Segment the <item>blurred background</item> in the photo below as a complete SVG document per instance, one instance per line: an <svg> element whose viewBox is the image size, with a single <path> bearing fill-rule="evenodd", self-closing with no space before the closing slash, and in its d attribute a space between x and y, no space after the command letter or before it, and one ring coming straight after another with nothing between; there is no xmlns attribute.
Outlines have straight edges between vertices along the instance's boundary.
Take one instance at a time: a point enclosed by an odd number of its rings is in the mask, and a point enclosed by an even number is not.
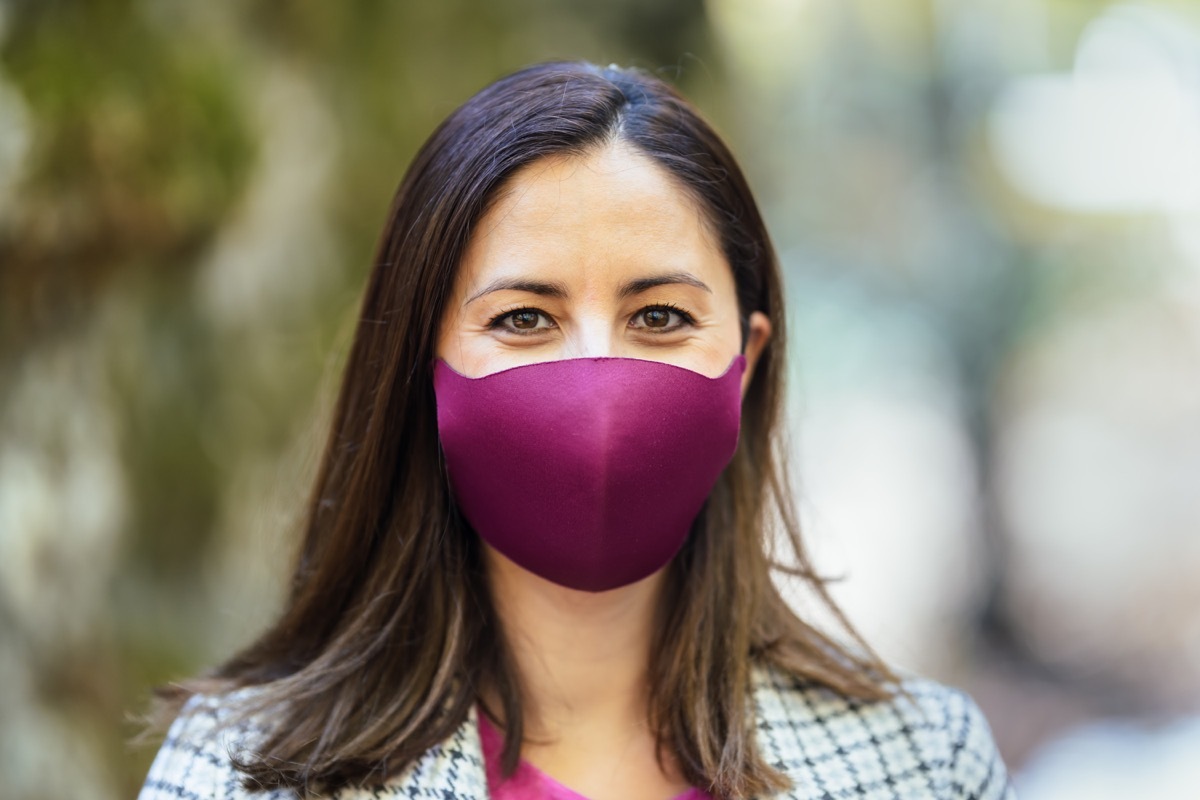
<svg viewBox="0 0 1200 800"><path fill-rule="evenodd" d="M1200 3L1062 0L526 0L368 1L0 0L0 796L15 798L131 798L155 751L126 746L152 686L212 666L254 635L278 609L296 514L305 497L374 246L392 193L419 144L450 111L487 82L532 61L565 56L645 67L672 81L702 109L740 157L765 212L787 275L792 357L789 405L798 492L810 541L851 618L893 662L969 690L983 708L1025 800L1200 797Z"/></svg>

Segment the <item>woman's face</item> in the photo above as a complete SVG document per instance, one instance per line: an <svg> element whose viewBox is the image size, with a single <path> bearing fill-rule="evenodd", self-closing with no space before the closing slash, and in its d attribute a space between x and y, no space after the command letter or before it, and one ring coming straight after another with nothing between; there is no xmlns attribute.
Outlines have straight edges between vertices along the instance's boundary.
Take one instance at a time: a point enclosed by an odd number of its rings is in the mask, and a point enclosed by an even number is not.
<svg viewBox="0 0 1200 800"><path fill-rule="evenodd" d="M717 241L704 227L699 210L662 167L620 141L584 156L550 156L527 166L510 177L499 200L479 222L465 252L439 332L437 354L462 375L478 377L522 364L578 357L616 356L658 360L714 377L723 373L739 350L741 336L734 278ZM742 391L749 385L753 365L771 330L766 316L757 311L751 316Z"/></svg>

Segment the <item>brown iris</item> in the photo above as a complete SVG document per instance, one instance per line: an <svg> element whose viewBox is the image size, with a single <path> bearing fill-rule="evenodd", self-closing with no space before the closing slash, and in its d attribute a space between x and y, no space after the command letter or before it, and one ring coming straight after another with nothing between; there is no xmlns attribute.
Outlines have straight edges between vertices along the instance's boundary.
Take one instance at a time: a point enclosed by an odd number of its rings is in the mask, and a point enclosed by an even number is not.
<svg viewBox="0 0 1200 800"><path fill-rule="evenodd" d="M664 327L669 323L670 312L665 309L648 309L643 315L646 322L649 327Z"/></svg>
<svg viewBox="0 0 1200 800"><path fill-rule="evenodd" d="M521 329L532 329L537 327L538 313L531 311L525 311L523 312L517 312L512 315L512 320L515 327Z"/></svg>

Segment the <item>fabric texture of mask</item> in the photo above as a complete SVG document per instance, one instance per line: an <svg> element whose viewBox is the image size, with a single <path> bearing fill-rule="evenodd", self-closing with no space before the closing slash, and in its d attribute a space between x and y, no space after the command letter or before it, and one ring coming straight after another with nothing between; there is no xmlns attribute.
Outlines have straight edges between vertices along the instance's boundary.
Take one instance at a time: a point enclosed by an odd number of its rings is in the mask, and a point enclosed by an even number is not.
<svg viewBox="0 0 1200 800"><path fill-rule="evenodd" d="M653 360L622 357L569 358L517 366L477 378L461 375L440 358L433 363L438 429L453 494L464 517L486 542L518 565L562 586L600 592L640 580L666 565L682 546L699 511L736 449L740 427L742 375L746 367L745 355L737 354L721 376L712 378L689 369Z"/></svg>

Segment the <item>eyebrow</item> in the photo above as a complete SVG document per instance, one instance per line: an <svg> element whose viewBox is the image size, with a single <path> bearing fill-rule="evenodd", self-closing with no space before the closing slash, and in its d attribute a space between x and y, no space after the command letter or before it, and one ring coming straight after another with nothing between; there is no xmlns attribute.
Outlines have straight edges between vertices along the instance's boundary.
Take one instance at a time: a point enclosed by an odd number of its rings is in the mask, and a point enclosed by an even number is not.
<svg viewBox="0 0 1200 800"><path fill-rule="evenodd" d="M488 284L481 290L470 297L463 305L468 305L484 295L497 291L506 290L523 291L546 296L564 299L570 296L566 286L560 282L551 282L520 278L500 278ZM616 295L622 299L641 293L658 286L673 284L686 284L705 290L711 294L712 290L708 285L689 273L676 271L668 273L634 279L621 284Z"/></svg>

